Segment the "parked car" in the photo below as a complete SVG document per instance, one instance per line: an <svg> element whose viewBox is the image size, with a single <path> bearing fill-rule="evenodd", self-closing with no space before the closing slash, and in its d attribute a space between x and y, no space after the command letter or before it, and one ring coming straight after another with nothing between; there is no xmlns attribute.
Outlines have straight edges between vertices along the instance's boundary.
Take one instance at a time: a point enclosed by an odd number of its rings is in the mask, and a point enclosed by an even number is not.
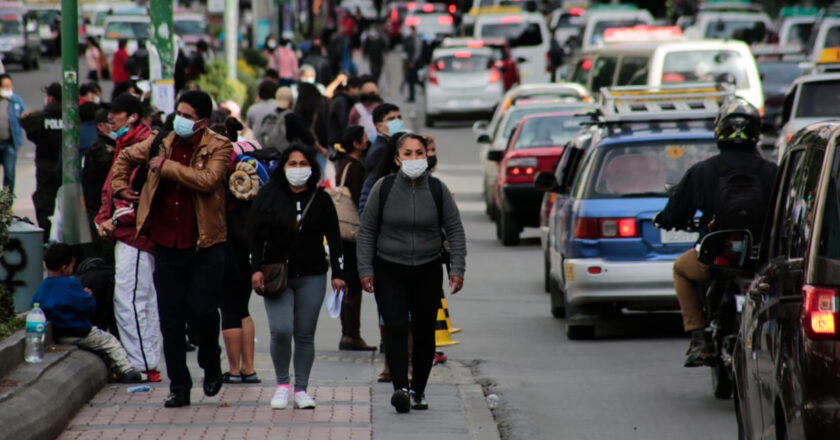
<svg viewBox="0 0 840 440"><path fill-rule="evenodd" d="M566 334L571 340L594 337L599 320L620 314L623 309L642 310L676 310L678 305L673 286L673 261L694 244L698 234L679 231L660 231L653 226L652 218L667 204L667 190L678 183L692 165L717 153L714 131L714 121L720 101L733 95L731 90L685 95L690 89L662 88L619 87L606 90L600 117L566 149L554 173L539 173L535 181L538 188L556 193L554 205L548 221L551 298L551 313L556 317L566 317ZM615 105L620 96L621 105Z"/></svg>
<svg viewBox="0 0 840 440"><path fill-rule="evenodd" d="M0 3L0 9L4 10L0 16L0 59L6 64L20 64L24 70L38 69L41 40L39 36L37 19L34 14L25 12L21 3Z"/></svg>
<svg viewBox="0 0 840 440"><path fill-rule="evenodd" d="M838 331L838 307L840 296L840 197L840 151L836 148L840 134L840 122L828 121L808 126L794 135L782 158L762 237L750 237L746 230L717 232L705 237L703 249L707 242L722 245L733 236L758 243L756 258L737 267L758 269L745 297L733 362L735 381L735 405L740 439L834 439L840 431L840 420L837 416L840 361L840 335Z"/></svg>
<svg viewBox="0 0 840 440"><path fill-rule="evenodd" d="M840 117L840 73L826 73L801 76L790 85L785 96L781 116L781 123L782 127L776 142L776 151L779 161L784 156L788 144L796 132L802 128L814 123Z"/></svg>

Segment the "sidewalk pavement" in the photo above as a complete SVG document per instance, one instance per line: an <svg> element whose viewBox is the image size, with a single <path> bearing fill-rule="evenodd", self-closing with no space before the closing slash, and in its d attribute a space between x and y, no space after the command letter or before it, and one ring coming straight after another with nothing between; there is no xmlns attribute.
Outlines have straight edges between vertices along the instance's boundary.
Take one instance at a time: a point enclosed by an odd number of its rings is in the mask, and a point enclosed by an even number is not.
<svg viewBox="0 0 840 440"><path fill-rule="evenodd" d="M499 439L498 430L485 403L481 387L474 382L468 368L454 361L434 367L426 395L430 405L429 411L413 411L407 414L397 414L390 404L392 385L376 383L375 377L382 365L383 355L356 352L320 351L316 357L310 390L319 405L313 410L286 409L274 410L268 406L275 389L271 362L266 353L258 353L256 363L262 384L224 385L219 395L210 398L203 396L199 377L192 389L192 406L173 409L163 408L163 401L168 393L168 383L151 384L151 392L127 393L128 385L108 385L79 411L58 440L83 439L152 439L156 440L179 439L343 439L347 440L366 439L382 440L430 438L459 440L464 439ZM189 359L192 372L200 374L194 353L190 353Z"/></svg>

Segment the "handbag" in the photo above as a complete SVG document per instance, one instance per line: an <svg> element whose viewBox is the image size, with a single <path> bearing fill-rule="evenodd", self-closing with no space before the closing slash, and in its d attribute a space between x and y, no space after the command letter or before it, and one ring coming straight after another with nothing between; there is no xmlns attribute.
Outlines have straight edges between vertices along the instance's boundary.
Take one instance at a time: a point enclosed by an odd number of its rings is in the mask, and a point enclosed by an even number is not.
<svg viewBox="0 0 840 440"><path fill-rule="evenodd" d="M262 292L256 292L260 295L267 298L277 298L286 289L288 280L288 263L300 232L302 228L302 224L316 195L318 190L316 189L311 196L304 209L299 220L296 224L294 237L290 246L287 258L283 262L264 264L262 269L265 279L265 285Z"/></svg>
<svg viewBox="0 0 840 440"><path fill-rule="evenodd" d="M347 241L352 242L356 241L358 232L360 225L360 219L358 209L352 199L351 191L345 185L347 175L350 164L345 167L340 183L334 188L328 190L336 209L339 225L341 239Z"/></svg>

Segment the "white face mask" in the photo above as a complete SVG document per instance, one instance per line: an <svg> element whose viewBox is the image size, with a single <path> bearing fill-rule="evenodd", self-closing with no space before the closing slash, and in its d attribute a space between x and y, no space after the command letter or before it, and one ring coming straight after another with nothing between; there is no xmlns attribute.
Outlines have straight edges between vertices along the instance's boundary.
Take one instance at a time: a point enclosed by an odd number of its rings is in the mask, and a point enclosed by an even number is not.
<svg viewBox="0 0 840 440"><path fill-rule="evenodd" d="M286 168L284 169L286 177L290 185L294 187L300 187L305 186L312 174L312 170L310 167L302 168L297 167L293 168Z"/></svg>
<svg viewBox="0 0 840 440"><path fill-rule="evenodd" d="M421 159L411 160L402 160L401 170L405 175L411 179L415 179L421 177L428 167L428 162L426 158Z"/></svg>
<svg viewBox="0 0 840 440"><path fill-rule="evenodd" d="M317 78L311 77L302 77L301 80L301 82L309 84L314 84L316 79Z"/></svg>
<svg viewBox="0 0 840 440"><path fill-rule="evenodd" d="M0 97L2 97L8 99L12 97L13 91L10 89L4 89L0 90Z"/></svg>

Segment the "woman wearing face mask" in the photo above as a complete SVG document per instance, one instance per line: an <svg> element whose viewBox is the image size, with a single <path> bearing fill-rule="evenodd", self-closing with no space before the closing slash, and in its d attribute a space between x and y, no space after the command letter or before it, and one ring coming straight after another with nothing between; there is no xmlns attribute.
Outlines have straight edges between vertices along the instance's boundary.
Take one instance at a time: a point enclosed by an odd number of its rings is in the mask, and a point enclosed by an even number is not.
<svg viewBox="0 0 840 440"><path fill-rule="evenodd" d="M273 36L269 35L266 39L263 51L263 55L268 61L267 69L273 69L277 71L279 75L279 86L289 86L295 83L299 75L299 69L297 57L292 49L288 47L285 43L278 45L277 41Z"/></svg>
<svg viewBox="0 0 840 440"><path fill-rule="evenodd" d="M346 291L347 287L343 279L343 264L342 247L336 210L331 198L319 188L320 170L310 149L295 143L283 152L277 168L255 199L250 215L249 237L253 288L260 293L265 287L265 276L262 269L265 264L288 261L288 287L277 297L264 299L271 334L270 351L276 374L277 388L270 406L276 409L287 408L290 391L289 365L292 355L292 340L294 340L294 401L297 408L314 408L316 403L307 393L308 379L314 359L314 337L320 308L325 297L327 264L322 238L326 236L330 251L330 265L332 273L332 290Z"/></svg>
<svg viewBox="0 0 840 440"><path fill-rule="evenodd" d="M441 240L441 229L445 230L451 246L451 265L449 285L454 295L463 287L466 250L465 236L458 209L447 188L439 181L428 174L426 138L412 133L398 133L393 135L397 154L388 158L401 168L398 173L381 179L374 185L362 217L357 243L357 255L362 287L369 292L374 292L386 329L386 360L390 368L394 390L391 401L397 412L404 413L412 409L429 409L424 394L435 351L435 327L437 311L440 305L439 289L442 281ZM408 355L406 339L410 326L413 338L413 377L410 385L407 375Z"/></svg>
<svg viewBox="0 0 840 440"><path fill-rule="evenodd" d="M375 351L377 347L369 346L360 335L360 316L362 297L362 290L358 274L356 258L356 245L355 240L343 240L343 247L345 258L345 277L348 287L348 291L342 303L341 314L342 335L339 345L339 350L364 351ZM358 205L365 174L361 159L369 144L367 136L362 126L351 126L346 129L341 143L332 158L336 163L336 186L344 186L349 190L354 206Z"/></svg>

